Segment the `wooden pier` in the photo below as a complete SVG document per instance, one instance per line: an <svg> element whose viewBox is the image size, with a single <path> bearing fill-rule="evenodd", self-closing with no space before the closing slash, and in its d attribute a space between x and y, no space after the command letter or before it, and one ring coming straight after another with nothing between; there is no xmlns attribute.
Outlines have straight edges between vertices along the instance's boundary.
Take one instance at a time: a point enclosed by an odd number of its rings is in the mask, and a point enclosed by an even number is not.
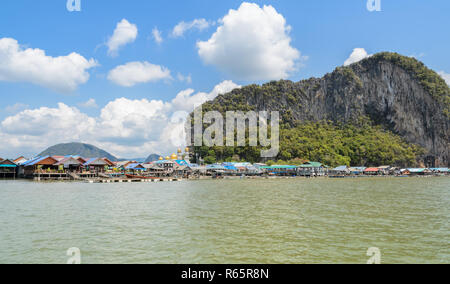
<svg viewBox="0 0 450 284"><path fill-rule="evenodd" d="M112 178L108 179L86 179L85 182L90 183L131 183L144 182L148 183L157 182L173 182L182 181L182 179L178 178L160 178L146 179L142 179L134 178L136 179L120 178Z"/></svg>

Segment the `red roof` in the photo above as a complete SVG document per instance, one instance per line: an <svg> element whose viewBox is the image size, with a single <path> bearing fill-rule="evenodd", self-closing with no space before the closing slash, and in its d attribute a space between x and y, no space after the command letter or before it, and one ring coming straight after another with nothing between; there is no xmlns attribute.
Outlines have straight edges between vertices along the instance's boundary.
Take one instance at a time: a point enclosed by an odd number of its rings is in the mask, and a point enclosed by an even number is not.
<svg viewBox="0 0 450 284"><path fill-rule="evenodd" d="M378 172L381 170L378 168L368 168L363 172Z"/></svg>

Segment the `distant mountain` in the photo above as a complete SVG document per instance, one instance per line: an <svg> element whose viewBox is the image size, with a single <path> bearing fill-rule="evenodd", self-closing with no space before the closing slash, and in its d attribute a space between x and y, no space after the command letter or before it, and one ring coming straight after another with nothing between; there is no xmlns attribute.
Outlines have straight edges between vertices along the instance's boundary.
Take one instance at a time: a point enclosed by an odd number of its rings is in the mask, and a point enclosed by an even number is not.
<svg viewBox="0 0 450 284"><path fill-rule="evenodd" d="M154 161L158 161L161 156L156 154L151 154L145 161L145 163L154 162Z"/></svg>
<svg viewBox="0 0 450 284"><path fill-rule="evenodd" d="M117 161L118 159L109 153L92 145L80 143L67 143L65 144L61 144L55 145L47 149L38 155L41 156L57 156L78 155L86 158L103 157L107 158L112 161Z"/></svg>
<svg viewBox="0 0 450 284"><path fill-rule="evenodd" d="M139 163L144 163L146 159L147 158L130 158L132 159L124 158L119 158L118 160L119 162L130 161L135 161Z"/></svg>

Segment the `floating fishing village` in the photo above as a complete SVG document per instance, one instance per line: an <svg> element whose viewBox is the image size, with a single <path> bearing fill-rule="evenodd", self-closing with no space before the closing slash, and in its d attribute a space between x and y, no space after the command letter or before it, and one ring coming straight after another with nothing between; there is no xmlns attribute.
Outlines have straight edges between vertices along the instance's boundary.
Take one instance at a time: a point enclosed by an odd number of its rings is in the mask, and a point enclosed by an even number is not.
<svg viewBox="0 0 450 284"><path fill-rule="evenodd" d="M268 165L263 163L229 162L203 165L189 162L192 156L188 147L183 154L180 148L177 154L165 157L161 157L156 162L140 163L136 161L126 161L114 162L106 158L87 158L75 155L63 156L40 156L30 159L21 156L14 160L0 158L0 178L17 179L31 179L36 181L57 180L75 180L93 183L136 182L179 181L185 179L204 179L211 178L215 179L228 178L247 178L306 177L350 178L355 177L378 177L389 176L398 177L421 176L450 176L450 168L401 168L388 166L372 167L350 167L346 165L332 168L319 162L310 161L300 165Z"/></svg>

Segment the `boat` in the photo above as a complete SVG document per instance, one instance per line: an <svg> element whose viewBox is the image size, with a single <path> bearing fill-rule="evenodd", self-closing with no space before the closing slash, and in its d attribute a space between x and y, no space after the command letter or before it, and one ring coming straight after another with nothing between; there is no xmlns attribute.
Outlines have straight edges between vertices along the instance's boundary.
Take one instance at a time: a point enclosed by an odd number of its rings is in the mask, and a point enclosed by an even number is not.
<svg viewBox="0 0 450 284"><path fill-rule="evenodd" d="M126 173L126 177L129 179L159 179L155 177L142 176L127 174Z"/></svg>

